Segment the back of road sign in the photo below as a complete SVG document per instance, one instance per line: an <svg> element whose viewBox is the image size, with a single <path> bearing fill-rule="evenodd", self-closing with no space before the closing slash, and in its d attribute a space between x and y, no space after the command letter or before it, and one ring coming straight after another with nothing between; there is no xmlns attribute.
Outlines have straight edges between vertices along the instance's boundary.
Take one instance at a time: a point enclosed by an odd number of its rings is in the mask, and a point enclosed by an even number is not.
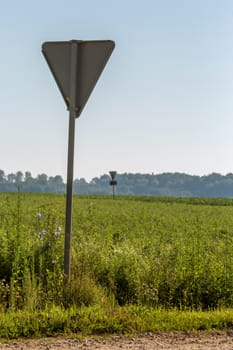
<svg viewBox="0 0 233 350"><path fill-rule="evenodd" d="M42 46L42 51L46 59L52 73L62 94L68 109L70 108L70 85L72 66L71 68L72 60L71 55L72 49L72 45L77 45L77 51L76 70L77 74L76 79L76 99L75 103L76 113L76 117L80 116L80 115L106 64L115 46L114 42L109 40L101 41L89 41L71 40L73 41L53 42L45 42Z"/></svg>

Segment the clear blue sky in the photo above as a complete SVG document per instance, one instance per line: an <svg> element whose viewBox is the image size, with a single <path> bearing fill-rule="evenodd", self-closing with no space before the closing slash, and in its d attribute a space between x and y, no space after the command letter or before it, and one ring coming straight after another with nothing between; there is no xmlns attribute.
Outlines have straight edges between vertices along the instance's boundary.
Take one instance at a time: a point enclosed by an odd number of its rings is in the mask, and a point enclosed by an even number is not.
<svg viewBox="0 0 233 350"><path fill-rule="evenodd" d="M75 169L73 177L90 179L113 170L119 172L147 173L178 172L201 175L217 172L224 174L233 171L233 0L100 0L96 1L62 0L2 0L0 10L0 41L1 45L0 68L0 147L1 151L0 166L6 173L30 170L33 176L42 173L52 176L59 174L66 180L68 125L68 114L63 100L41 52L41 46L44 41L55 41L76 39L87 40L113 39L116 43L116 47L81 116L76 123Z"/></svg>

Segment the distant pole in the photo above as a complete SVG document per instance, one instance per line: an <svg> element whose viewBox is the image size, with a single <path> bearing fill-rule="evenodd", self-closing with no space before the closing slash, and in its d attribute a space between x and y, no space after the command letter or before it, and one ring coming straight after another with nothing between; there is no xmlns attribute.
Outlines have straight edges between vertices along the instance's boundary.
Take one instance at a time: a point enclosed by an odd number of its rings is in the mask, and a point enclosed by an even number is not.
<svg viewBox="0 0 233 350"><path fill-rule="evenodd" d="M77 81L76 83L77 75L77 67L78 49L78 45L76 42L72 42L71 51L71 58L70 81L70 93L69 100L70 98L69 119L69 128L68 151L67 174L67 180L66 203L66 213L65 234L64 257L64 272L66 281L69 282L70 278L70 248L71 242L72 220L72 208L73 186L73 171L74 155L75 133L76 106L76 91Z"/></svg>
<svg viewBox="0 0 233 350"><path fill-rule="evenodd" d="M109 172L111 179L109 183L111 187L112 185L113 195L113 199L115 199L115 187L117 184L117 180L116 182L115 177L117 173L116 171L109 171Z"/></svg>
<svg viewBox="0 0 233 350"><path fill-rule="evenodd" d="M115 199L115 185L111 186L113 187L113 199Z"/></svg>

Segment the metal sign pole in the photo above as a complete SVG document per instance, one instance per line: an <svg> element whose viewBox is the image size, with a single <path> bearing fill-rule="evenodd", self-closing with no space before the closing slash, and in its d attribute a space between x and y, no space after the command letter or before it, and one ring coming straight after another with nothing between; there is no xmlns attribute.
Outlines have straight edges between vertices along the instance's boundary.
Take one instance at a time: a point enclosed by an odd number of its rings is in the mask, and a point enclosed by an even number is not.
<svg viewBox="0 0 233 350"><path fill-rule="evenodd" d="M67 282L69 282L70 276L70 245L71 241L72 219L72 208L73 186L73 172L74 154L75 132L76 106L76 99L77 77L77 67L78 49L78 45L76 42L72 42L71 49L71 60L70 83L70 97L69 120L69 129L68 152L67 175L67 182L66 205L66 214L65 235L64 258L64 271L65 277Z"/></svg>

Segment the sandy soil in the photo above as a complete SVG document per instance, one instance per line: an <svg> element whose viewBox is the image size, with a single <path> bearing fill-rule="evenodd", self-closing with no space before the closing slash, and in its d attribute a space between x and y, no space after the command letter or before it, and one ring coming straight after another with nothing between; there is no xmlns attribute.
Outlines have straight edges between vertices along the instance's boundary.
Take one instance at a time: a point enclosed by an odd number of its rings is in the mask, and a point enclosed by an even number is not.
<svg viewBox="0 0 233 350"><path fill-rule="evenodd" d="M89 337L83 340L63 338L44 338L33 340L27 340L19 342L13 342L6 344L0 344L0 349L9 350L15 349L20 350L63 350L86 349L95 350L99 349L104 350L108 349L113 350L131 349L140 350L159 350L163 349L186 350L198 350L202 349L211 350L213 349L218 350L222 349L225 350L233 350L233 331L227 332L206 333L204 332L187 334L182 332L162 333L158 333L154 334L150 333L139 336L134 338L134 337L127 338L122 336L115 336L108 338L93 338Z"/></svg>

